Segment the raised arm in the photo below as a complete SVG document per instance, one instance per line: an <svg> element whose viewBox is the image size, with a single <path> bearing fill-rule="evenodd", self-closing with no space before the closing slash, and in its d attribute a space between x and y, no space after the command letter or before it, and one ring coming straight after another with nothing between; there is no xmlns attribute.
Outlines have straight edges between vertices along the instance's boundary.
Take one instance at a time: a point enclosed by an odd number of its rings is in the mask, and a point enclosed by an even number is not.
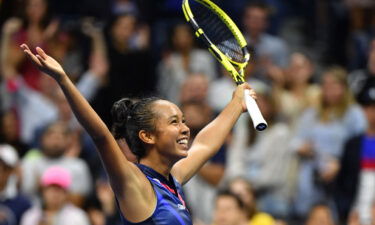
<svg viewBox="0 0 375 225"><path fill-rule="evenodd" d="M12 41L12 37L20 28L22 24L22 23L19 19L15 18L9 18L4 24L2 31L0 46L0 75L1 73L4 79L9 79L17 75L17 69L16 71L17 64L21 59L20 54L14 54L20 51L14 51L14 42Z"/></svg>
<svg viewBox="0 0 375 225"><path fill-rule="evenodd" d="M173 174L179 182L183 184L187 182L192 176L196 174L201 167L216 153L223 144L240 115L246 110L243 93L244 93L244 89L250 89L249 84L245 83L239 86L238 86L231 101L218 116L198 133L189 151L188 157L177 162L172 169ZM255 92L251 91L251 95L255 98Z"/></svg>
<svg viewBox="0 0 375 225"><path fill-rule="evenodd" d="M77 89L66 74L59 63L51 57L46 54L40 47L36 49L37 53L35 56L25 43L21 47L34 64L43 72L49 75L55 79L63 91L76 117L92 138L97 147L106 170L109 176L112 188L119 200L121 210L124 214L130 216L126 218L132 221L145 219L152 214L155 205L151 204L156 202L153 190L147 179L143 174L133 163L129 162L123 154L119 146L109 130L104 123Z"/></svg>

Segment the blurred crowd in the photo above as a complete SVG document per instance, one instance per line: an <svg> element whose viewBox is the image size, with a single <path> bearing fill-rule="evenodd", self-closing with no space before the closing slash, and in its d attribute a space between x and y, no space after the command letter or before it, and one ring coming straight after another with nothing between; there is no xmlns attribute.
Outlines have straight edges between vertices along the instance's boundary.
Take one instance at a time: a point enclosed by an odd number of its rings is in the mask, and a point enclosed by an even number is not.
<svg viewBox="0 0 375 225"><path fill-rule="evenodd" d="M239 26L248 42L251 58L246 70L246 79L257 93L257 102L269 126L264 132L255 132L248 115L243 115L218 153L184 187L187 203L196 225L375 225L375 0L230 0L215 0ZM184 20L180 0L0 0L0 221L0 225L122 225L114 196L92 140L76 120L62 92L53 80L40 72L26 59L18 45L25 42L34 49L39 46L63 65L67 73L107 125L111 127L110 109L113 103L121 97L137 97L158 95L179 105L184 113L192 138L230 101L235 85L231 78L194 36L191 28ZM124 152L130 161L135 159L128 152ZM119 141L120 147L127 144Z"/></svg>

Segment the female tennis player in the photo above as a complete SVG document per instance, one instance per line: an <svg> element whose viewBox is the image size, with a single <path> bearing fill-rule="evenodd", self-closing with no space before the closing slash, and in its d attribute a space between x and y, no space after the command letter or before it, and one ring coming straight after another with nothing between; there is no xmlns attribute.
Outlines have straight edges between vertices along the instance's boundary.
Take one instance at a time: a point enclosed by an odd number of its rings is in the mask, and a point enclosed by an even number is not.
<svg viewBox="0 0 375 225"><path fill-rule="evenodd" d="M208 159L216 153L240 115L246 108L243 94L245 89L250 89L249 85L245 83L237 87L230 102L222 112L197 135L190 148L187 146L190 133L189 129L186 125L183 114L176 105L168 101L155 98L150 98L138 100L122 99L115 103L112 110L114 120L113 135L70 80L59 63L47 54L40 48L36 48L36 54L32 53L26 44L21 44L23 51L40 70L54 78L62 89L73 111L77 118L93 139L97 147L106 170L110 179L111 186L116 196L124 224L192 225L191 216L186 208L182 195L181 185L187 182L202 166ZM125 158L115 138L125 138L131 150L138 157L138 163L132 163ZM251 96L255 98L255 92L251 90Z"/></svg>

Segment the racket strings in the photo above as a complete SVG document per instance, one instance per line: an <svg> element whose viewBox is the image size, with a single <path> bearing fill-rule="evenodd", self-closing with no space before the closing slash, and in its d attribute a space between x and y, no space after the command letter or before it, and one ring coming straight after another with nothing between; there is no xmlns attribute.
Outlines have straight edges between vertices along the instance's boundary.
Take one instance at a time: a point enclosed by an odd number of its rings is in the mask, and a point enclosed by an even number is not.
<svg viewBox="0 0 375 225"><path fill-rule="evenodd" d="M219 16L206 6L195 1L191 1L190 5L196 21L198 25L202 28L204 32L211 41L214 44L227 56L233 61L236 62L242 63L246 61L241 47L238 43L232 32L222 19Z"/></svg>

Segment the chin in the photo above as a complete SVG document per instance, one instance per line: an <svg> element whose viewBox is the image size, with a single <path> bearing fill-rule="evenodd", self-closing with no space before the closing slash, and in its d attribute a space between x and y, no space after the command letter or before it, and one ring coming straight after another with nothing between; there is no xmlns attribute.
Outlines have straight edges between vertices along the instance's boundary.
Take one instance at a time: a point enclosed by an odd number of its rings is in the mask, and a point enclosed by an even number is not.
<svg viewBox="0 0 375 225"><path fill-rule="evenodd" d="M187 157L188 156L188 152L185 150L180 150L176 156L177 161L178 161Z"/></svg>

